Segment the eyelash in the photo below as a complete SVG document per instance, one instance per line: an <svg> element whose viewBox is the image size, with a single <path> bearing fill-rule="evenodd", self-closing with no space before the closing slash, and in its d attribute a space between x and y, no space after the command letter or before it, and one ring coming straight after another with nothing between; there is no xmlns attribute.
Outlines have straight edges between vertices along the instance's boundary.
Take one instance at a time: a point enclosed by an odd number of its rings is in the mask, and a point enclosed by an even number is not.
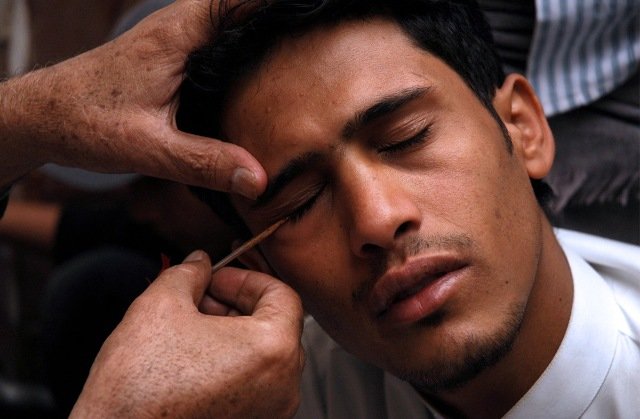
<svg viewBox="0 0 640 419"><path fill-rule="evenodd" d="M291 212L287 218L290 223L294 224L301 220L312 207L313 207L317 200L324 191L325 185L323 185L317 193L310 199L301 205Z"/></svg>
<svg viewBox="0 0 640 419"><path fill-rule="evenodd" d="M398 153L406 150L418 145L422 144L429 136L433 124L429 124L421 130L415 135L405 140L393 143L383 146L379 148L379 152L384 153Z"/></svg>

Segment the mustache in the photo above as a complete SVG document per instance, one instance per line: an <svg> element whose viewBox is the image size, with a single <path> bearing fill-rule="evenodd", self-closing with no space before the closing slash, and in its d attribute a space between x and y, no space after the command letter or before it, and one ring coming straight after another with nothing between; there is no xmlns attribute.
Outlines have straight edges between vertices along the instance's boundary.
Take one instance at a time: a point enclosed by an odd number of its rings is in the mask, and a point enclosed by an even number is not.
<svg viewBox="0 0 640 419"><path fill-rule="evenodd" d="M371 291L378 279L395 263L400 263L409 258L420 254L426 251L453 251L464 254L469 254L474 246L473 240L467 234L452 234L441 236L414 236L408 237L400 250L396 249L389 251L382 250L376 255L372 256L370 267L371 271L368 279L355 290L352 294L352 302L355 304L362 302Z"/></svg>

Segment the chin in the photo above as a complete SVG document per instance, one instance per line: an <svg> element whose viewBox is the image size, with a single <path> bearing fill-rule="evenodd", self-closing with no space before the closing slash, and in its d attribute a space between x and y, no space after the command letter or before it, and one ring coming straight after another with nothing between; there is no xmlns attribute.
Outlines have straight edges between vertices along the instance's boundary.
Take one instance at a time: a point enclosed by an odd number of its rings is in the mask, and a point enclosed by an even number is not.
<svg viewBox="0 0 640 419"><path fill-rule="evenodd" d="M434 345L422 345L427 347L426 352L422 352L418 349L405 352L397 357L400 362L395 365L391 365L388 371L403 380L408 382L422 392L433 394L462 387L482 372L498 363L510 352L519 333L524 315L524 305L515 304L503 321L499 328L483 333L466 332L454 335L450 332L438 339L438 343ZM419 362L406 363L408 352L415 356ZM441 322L437 326L446 327L446 322Z"/></svg>

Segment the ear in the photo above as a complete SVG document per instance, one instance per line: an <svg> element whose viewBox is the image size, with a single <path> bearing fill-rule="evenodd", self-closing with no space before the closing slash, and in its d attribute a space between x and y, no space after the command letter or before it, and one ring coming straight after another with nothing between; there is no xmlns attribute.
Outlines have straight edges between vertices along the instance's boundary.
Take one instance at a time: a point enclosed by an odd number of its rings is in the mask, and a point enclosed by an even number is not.
<svg viewBox="0 0 640 419"><path fill-rule="evenodd" d="M238 260L249 269L252 270L268 274L274 276L273 271L261 252L259 251L258 247L253 247L238 257ZM236 240L232 245L233 250L234 250L241 245L241 242Z"/></svg>
<svg viewBox="0 0 640 419"><path fill-rule="evenodd" d="M494 107L505 124L513 141L514 151L523 162L531 179L541 179L549 173L553 163L555 152L555 145L554 138L541 105L531 85L524 76L517 74L510 74L505 80L501 88L497 90L494 100Z"/></svg>

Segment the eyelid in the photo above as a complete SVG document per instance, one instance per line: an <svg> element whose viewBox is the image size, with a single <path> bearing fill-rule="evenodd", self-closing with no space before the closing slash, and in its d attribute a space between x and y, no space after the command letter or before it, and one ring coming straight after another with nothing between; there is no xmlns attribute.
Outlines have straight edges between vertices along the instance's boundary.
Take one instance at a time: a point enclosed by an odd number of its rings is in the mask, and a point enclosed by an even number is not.
<svg viewBox="0 0 640 419"><path fill-rule="evenodd" d="M421 144L428 139L430 133L433 125L433 123L423 123L424 126L420 128L418 132L409 137L399 141L391 141L378 147L378 151L382 153L394 153L403 151L413 146Z"/></svg>
<svg viewBox="0 0 640 419"><path fill-rule="evenodd" d="M258 218L267 224L272 223L284 217L288 217L292 222L291 218L299 218L298 214L300 210L311 202L317 199L323 191L326 186L326 181L321 181L303 188L296 188L286 201L277 199L281 203L275 203L254 211L254 217Z"/></svg>
<svg viewBox="0 0 640 419"><path fill-rule="evenodd" d="M291 224L295 224L309 212L315 205L318 199L324 191L326 187L326 183L323 183L320 189L310 198L290 212L288 216L287 215L288 220Z"/></svg>

